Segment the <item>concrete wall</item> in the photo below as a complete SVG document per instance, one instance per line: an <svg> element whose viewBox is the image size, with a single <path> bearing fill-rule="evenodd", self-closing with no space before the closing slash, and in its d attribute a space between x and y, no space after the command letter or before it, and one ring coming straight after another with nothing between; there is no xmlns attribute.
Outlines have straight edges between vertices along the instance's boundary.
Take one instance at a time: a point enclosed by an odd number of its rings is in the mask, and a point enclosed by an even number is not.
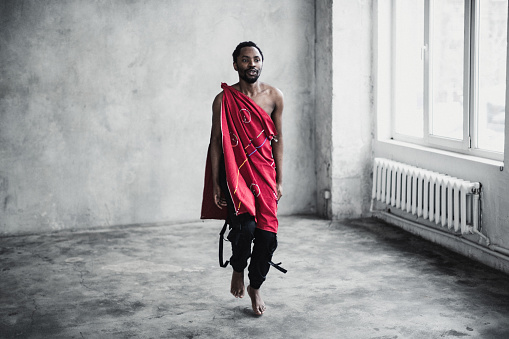
<svg viewBox="0 0 509 339"><path fill-rule="evenodd" d="M325 218L340 219L357 217L369 214L371 183L371 167L373 124L372 85L371 81L372 55L371 41L372 37L372 5L370 0L353 1L345 0L316 0L316 7L316 92L315 101L317 197L317 213ZM326 199L326 190L332 193L331 199Z"/></svg>
<svg viewBox="0 0 509 339"><path fill-rule="evenodd" d="M377 82L384 69L377 69L376 1L368 0L265 0L245 3L225 0L123 1L98 2L84 1L4 1L0 3L0 235L123 224L189 221L199 219L205 157L209 139L212 99L220 90L220 82L234 83L238 80L232 67L231 52L237 43L244 40L255 40L262 48L266 57L262 79L280 88L285 94L285 174L284 197L279 206L280 215L317 212L324 217L338 219L369 215L372 155L384 157L483 183L483 232L492 240L489 248L467 242L479 240L474 236L458 242L440 233L419 230L420 234L468 255L477 251L476 257L496 267L496 258L506 258L509 253L509 171L503 165L509 161L509 123L506 130L504 162L493 162L405 145L387 140L384 128L387 118L375 110L383 95L377 95ZM323 195L328 189L333 194L329 201ZM375 136L374 117L380 128Z"/></svg>
<svg viewBox="0 0 509 339"><path fill-rule="evenodd" d="M332 35L332 13L333 0L322 0L316 2L316 36L317 36L315 48L316 79L315 102L315 129L316 151L315 155L317 190L317 214L327 219L332 217L332 213L331 198L325 195L332 191L332 103L333 93L332 80L335 73L332 67L333 56Z"/></svg>
<svg viewBox="0 0 509 339"><path fill-rule="evenodd" d="M335 0L333 4L333 59L332 66L334 73L333 81L332 118L332 215L334 219L340 219L360 216L369 214L371 184L371 170L373 123L372 89L371 74L372 50L371 46L372 34L372 0Z"/></svg>
<svg viewBox="0 0 509 339"><path fill-rule="evenodd" d="M316 209L316 180L314 161L314 74L315 8L313 0L295 0L240 2L224 0L122 1L13 1L0 2L0 234L35 232L123 224L185 221L199 219L205 159L210 130L212 100L220 90L220 82L234 83L238 80L232 66L231 53L238 42L248 40L258 42L266 57L262 79L280 88L285 94L284 130L285 134L285 184L279 214L314 213Z"/></svg>

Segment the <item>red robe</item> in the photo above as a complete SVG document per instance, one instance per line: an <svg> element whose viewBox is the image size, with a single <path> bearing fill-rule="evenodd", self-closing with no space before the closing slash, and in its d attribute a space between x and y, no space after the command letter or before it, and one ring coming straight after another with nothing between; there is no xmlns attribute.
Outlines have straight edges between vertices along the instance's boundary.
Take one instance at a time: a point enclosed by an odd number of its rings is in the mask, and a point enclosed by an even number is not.
<svg viewBox="0 0 509 339"><path fill-rule="evenodd" d="M257 228L276 233L278 229L277 210L277 197L275 164L272 153L271 141L277 133L275 126L270 116L249 97L222 82L223 94L221 112L221 120L222 142L228 188L229 192L222 192L225 194L229 193L232 199L236 215L247 213L255 217ZM210 151L207 159L202 206L201 219L227 219L227 214L226 208L220 209L214 204Z"/></svg>

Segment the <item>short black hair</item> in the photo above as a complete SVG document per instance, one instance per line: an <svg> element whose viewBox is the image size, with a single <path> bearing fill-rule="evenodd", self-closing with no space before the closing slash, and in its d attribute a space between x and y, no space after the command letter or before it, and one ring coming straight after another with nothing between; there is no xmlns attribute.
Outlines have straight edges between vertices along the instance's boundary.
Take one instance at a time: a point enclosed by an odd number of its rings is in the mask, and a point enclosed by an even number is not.
<svg viewBox="0 0 509 339"><path fill-rule="evenodd" d="M235 49L232 55L233 57L233 62L236 63L237 63L237 59L240 54L241 49L245 47L253 47L257 48L260 53L263 62L264 58L263 54L261 50L254 42L250 41L245 41L240 43L239 43Z"/></svg>

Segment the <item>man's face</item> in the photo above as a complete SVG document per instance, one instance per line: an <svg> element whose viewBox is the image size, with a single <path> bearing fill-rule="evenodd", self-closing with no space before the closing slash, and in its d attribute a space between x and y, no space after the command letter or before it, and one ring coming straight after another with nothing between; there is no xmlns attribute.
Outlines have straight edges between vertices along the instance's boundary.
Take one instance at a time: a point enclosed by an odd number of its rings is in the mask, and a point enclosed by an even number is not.
<svg viewBox="0 0 509 339"><path fill-rule="evenodd" d="M261 74L262 66L263 65L262 58L257 48L253 47L243 47L241 50L236 62L234 64L234 68L238 73L240 78L245 81L249 83L255 83L258 79Z"/></svg>

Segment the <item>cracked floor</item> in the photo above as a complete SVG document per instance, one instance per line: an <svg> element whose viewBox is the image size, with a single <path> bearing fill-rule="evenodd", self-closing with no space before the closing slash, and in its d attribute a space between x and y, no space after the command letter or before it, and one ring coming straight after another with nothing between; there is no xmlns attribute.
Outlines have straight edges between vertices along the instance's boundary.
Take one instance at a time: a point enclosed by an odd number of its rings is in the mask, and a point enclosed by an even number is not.
<svg viewBox="0 0 509 339"><path fill-rule="evenodd" d="M11 338L321 338L509 338L509 276L447 250L375 219L362 219L333 223L323 220L305 217L283 217L280 221L279 246L274 259L288 269L287 275L272 269L262 291L268 310L261 318L253 316L248 298L235 299L228 293L231 270L218 267L217 242L222 222L212 221L174 225L118 227L88 231L6 237L0 238L0 338Z"/></svg>

